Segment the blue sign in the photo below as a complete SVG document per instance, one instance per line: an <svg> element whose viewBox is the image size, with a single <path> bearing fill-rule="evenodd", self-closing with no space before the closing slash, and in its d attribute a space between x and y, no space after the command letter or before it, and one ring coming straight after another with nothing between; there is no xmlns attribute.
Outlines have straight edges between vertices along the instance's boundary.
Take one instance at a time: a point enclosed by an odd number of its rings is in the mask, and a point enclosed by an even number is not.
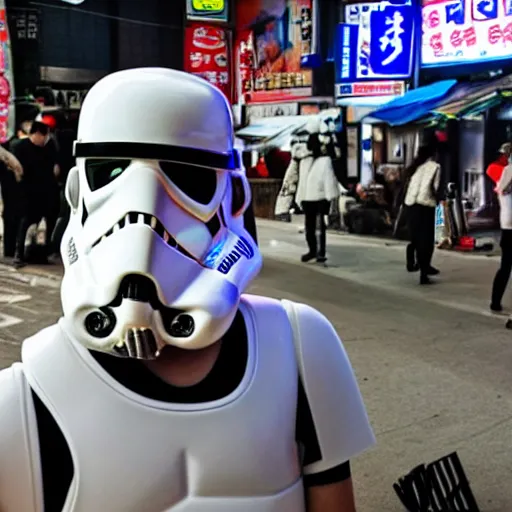
<svg viewBox="0 0 512 512"><path fill-rule="evenodd" d="M413 69L414 47L415 9L411 0L403 0L399 2L382 1L377 3L352 4L346 7L346 22L338 26L335 57L336 71L336 83L340 84L348 82L407 79L411 77Z"/></svg>
<svg viewBox="0 0 512 512"><path fill-rule="evenodd" d="M335 57L336 79L336 83L351 82L356 81L357 65L356 55L353 49L357 47L358 37L358 26L349 24L339 24L337 31Z"/></svg>
<svg viewBox="0 0 512 512"><path fill-rule="evenodd" d="M414 14L412 6L388 6L382 10L374 10L370 16L370 28L371 32L370 51L367 61L369 69L374 73L386 78L410 78L412 67L414 27Z"/></svg>
<svg viewBox="0 0 512 512"><path fill-rule="evenodd" d="M445 225L444 208L442 204L438 204L436 208L435 217L435 227L437 228L444 227Z"/></svg>

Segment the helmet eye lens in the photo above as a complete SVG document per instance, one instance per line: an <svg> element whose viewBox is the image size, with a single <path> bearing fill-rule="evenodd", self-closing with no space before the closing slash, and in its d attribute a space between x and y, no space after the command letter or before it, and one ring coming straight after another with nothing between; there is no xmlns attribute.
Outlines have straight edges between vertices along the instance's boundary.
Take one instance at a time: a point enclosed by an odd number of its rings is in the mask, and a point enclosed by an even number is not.
<svg viewBox="0 0 512 512"><path fill-rule="evenodd" d="M192 200L202 205L208 205L214 197L217 190L217 174L214 169L167 161L159 161L160 168L179 190Z"/></svg>
<svg viewBox="0 0 512 512"><path fill-rule="evenodd" d="M93 191L97 190L109 184L122 174L130 164L132 160L112 159L107 160L103 159L88 159L85 163L87 179L90 189Z"/></svg>

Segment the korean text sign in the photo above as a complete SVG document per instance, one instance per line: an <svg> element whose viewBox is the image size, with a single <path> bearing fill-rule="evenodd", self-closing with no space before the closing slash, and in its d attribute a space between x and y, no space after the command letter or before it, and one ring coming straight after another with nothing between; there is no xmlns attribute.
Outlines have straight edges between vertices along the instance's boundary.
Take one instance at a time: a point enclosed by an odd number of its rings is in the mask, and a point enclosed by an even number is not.
<svg viewBox="0 0 512 512"><path fill-rule="evenodd" d="M411 76L414 53L414 8L410 0L405 0L399 3L383 1L376 3L351 4L345 7L345 22L339 32L338 45L342 47L342 62L335 62L341 72L337 73L337 83L345 81L388 79L406 79ZM347 76L347 63L350 59L350 76ZM346 41L350 41L350 48L347 47ZM347 30L346 25L355 27Z"/></svg>
<svg viewBox="0 0 512 512"><path fill-rule="evenodd" d="M227 31L221 27L200 23L194 23L187 26L185 30L185 71L200 76L219 88L226 96L231 103L232 100L232 84L230 64L230 44Z"/></svg>
<svg viewBox="0 0 512 512"><path fill-rule="evenodd" d="M422 31L422 63L423 67L456 64L465 64L512 57L512 0L423 0L422 15L423 20Z"/></svg>

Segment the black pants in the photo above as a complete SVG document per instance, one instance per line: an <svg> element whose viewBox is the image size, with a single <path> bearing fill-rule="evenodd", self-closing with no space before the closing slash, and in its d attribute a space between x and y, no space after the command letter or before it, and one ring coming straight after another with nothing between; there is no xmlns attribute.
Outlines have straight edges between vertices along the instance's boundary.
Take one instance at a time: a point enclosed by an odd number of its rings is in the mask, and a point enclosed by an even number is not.
<svg viewBox="0 0 512 512"><path fill-rule="evenodd" d="M52 246L52 234L55 228L57 217L56 212L38 213L29 211L25 213L20 220L16 242L16 252L15 256L17 260L25 261L25 242L27 233L30 226L34 224L39 224L44 217L46 223L45 246L45 252L47 256L55 252Z"/></svg>
<svg viewBox="0 0 512 512"><path fill-rule="evenodd" d="M20 215L16 213L12 212L3 212L3 224L4 228L3 237L3 253L4 257L11 258L15 256L16 245L16 241L19 227L20 219Z"/></svg>
<svg viewBox="0 0 512 512"><path fill-rule="evenodd" d="M434 250L435 238L435 207L419 205L413 205L408 208L408 216L411 242L412 246L408 250L416 253L417 257L417 261L422 275L426 277L431 266L431 262Z"/></svg>
<svg viewBox="0 0 512 512"><path fill-rule="evenodd" d="M508 283L512 269L512 230L506 230L502 230L500 247L501 246L502 251L501 256L501 264L499 270L498 270L494 279L492 293L492 306L501 306L502 299Z"/></svg>
<svg viewBox="0 0 512 512"><path fill-rule="evenodd" d="M309 250L309 254L319 257L325 257L326 249L326 227L324 217L329 211L329 202L325 200L321 201L306 201L302 202L302 207L305 217L305 235ZM317 240L317 225L319 229L319 234Z"/></svg>

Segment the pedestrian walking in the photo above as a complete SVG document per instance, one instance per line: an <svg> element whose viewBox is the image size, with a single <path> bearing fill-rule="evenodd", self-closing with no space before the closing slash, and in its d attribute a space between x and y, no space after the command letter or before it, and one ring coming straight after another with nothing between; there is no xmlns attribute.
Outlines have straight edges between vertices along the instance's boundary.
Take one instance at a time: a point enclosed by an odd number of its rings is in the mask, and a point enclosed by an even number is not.
<svg viewBox="0 0 512 512"><path fill-rule="evenodd" d="M329 214L331 202L337 199L340 193L337 179L334 170L331 157L322 151L322 147L317 134L311 134L308 143L308 147L311 152L313 161L299 176L296 199L297 203L301 205L305 216L305 234L308 247L308 252L302 256L301 261L306 262L316 259L319 263L326 262L326 229L325 216Z"/></svg>
<svg viewBox="0 0 512 512"><path fill-rule="evenodd" d="M512 164L509 163L500 173L494 173L492 176L488 171L488 175L492 177L499 177L495 190L498 196L500 211L501 245L501 260L500 267L495 276L493 283L490 309L494 312L499 312L503 311L502 300L504 294L509 280L512 269ZM505 155L507 150L509 161L512 145L503 145L500 152Z"/></svg>
<svg viewBox="0 0 512 512"><path fill-rule="evenodd" d="M16 243L15 266L20 267L26 265L25 240L29 227L34 224L38 224L45 217L46 224L45 257L50 253L51 236L56 222L58 210L58 190L55 177L56 163L56 152L51 145L47 147L49 132L48 126L40 122L34 122L31 127L29 137L22 140L14 147L14 154L22 165L24 174L20 184L20 208L21 214Z"/></svg>
<svg viewBox="0 0 512 512"><path fill-rule="evenodd" d="M406 172L408 183L404 202L407 208L407 213L410 231L411 243L407 248L407 268L414 271L416 263L413 259L415 253L417 257L417 265L420 271L420 285L431 284L430 276L439 274L439 270L433 267L431 263L434 251L435 237L435 212L438 201L438 197L441 180L441 167L438 161L438 142L434 139L419 148L418 154L415 160Z"/></svg>

